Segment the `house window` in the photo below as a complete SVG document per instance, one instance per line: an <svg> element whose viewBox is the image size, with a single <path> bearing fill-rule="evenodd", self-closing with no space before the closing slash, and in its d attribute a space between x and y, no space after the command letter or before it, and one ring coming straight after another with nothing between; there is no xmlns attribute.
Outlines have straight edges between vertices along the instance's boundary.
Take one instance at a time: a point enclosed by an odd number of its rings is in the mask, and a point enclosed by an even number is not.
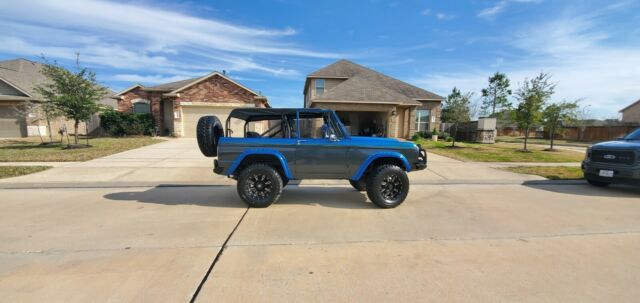
<svg viewBox="0 0 640 303"><path fill-rule="evenodd" d="M429 126L430 116L431 110L428 110L420 109L416 111L416 131L429 131Z"/></svg>
<svg viewBox="0 0 640 303"><path fill-rule="evenodd" d="M134 113L149 113L151 112L150 103L148 100L142 99L136 99L132 101L133 105L132 108Z"/></svg>
<svg viewBox="0 0 640 303"><path fill-rule="evenodd" d="M323 94L325 86L325 80L323 79L315 79L314 84L315 82L315 96L320 96Z"/></svg>

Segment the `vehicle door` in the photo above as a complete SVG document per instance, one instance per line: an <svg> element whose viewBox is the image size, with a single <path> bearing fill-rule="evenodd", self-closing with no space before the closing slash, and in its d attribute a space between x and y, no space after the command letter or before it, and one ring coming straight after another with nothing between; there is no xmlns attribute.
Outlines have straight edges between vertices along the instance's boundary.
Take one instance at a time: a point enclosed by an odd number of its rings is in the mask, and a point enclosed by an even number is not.
<svg viewBox="0 0 640 303"><path fill-rule="evenodd" d="M301 110L296 119L297 137L295 174L297 179L313 178L336 179L343 179L348 177L347 154L348 146L341 131L337 129L335 123L331 121L332 117L329 112L321 112L307 113Z"/></svg>

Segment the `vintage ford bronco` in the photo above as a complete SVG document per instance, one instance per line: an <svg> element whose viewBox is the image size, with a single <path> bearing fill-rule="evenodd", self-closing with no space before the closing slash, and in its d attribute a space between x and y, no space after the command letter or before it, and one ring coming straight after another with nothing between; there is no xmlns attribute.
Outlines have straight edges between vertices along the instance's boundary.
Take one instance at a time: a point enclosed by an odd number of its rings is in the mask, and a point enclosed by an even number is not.
<svg viewBox="0 0 640 303"><path fill-rule="evenodd" d="M252 207L266 207L278 200L284 187L291 180L314 179L347 179L357 191L365 191L372 202L383 208L392 208L402 204L409 191L409 182L406 172L425 169L427 160L425 150L413 143L387 138L350 136L334 111L321 109L296 109L243 108L232 110L223 126L216 116L201 117L197 126L197 136L200 149L205 156L214 157L214 173L237 179L237 191L242 200Z"/></svg>
<svg viewBox="0 0 640 303"><path fill-rule="evenodd" d="M640 184L640 129L637 129L624 137L614 141L609 141L596 144L588 148L582 167L585 179L592 185L604 187L614 183Z"/></svg>

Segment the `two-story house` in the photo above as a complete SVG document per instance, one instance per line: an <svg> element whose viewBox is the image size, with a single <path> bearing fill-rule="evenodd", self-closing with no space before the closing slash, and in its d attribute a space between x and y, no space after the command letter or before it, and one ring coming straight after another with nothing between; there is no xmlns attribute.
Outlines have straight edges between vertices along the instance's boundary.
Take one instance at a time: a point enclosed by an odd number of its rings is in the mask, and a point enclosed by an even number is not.
<svg viewBox="0 0 640 303"><path fill-rule="evenodd" d="M312 73L307 76L304 88L304 108L322 108L335 110L351 135L380 136L403 138L409 138L417 131L432 131L440 127L441 104L444 98L438 95L347 60L340 60Z"/></svg>
<svg viewBox="0 0 640 303"><path fill-rule="evenodd" d="M640 100L637 101L624 108L620 110L620 112L622 116L621 118L622 122L640 123Z"/></svg>

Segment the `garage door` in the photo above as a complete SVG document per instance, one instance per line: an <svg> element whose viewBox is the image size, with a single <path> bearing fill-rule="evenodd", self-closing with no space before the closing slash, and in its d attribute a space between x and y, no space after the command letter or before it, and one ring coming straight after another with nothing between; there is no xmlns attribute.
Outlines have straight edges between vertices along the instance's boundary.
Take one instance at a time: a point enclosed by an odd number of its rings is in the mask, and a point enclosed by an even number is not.
<svg viewBox="0 0 640 303"><path fill-rule="evenodd" d="M26 131L23 119L19 119L13 107L7 106L0 106L0 137L22 137L26 132Z"/></svg>
<svg viewBox="0 0 640 303"><path fill-rule="evenodd" d="M200 117L208 115L212 115L217 116L224 125L232 108L205 107L199 106L182 106L183 113L184 137L188 137L192 138L196 136L196 131L197 123ZM243 134L244 122L233 118L232 123L232 128L235 137L236 136Z"/></svg>

